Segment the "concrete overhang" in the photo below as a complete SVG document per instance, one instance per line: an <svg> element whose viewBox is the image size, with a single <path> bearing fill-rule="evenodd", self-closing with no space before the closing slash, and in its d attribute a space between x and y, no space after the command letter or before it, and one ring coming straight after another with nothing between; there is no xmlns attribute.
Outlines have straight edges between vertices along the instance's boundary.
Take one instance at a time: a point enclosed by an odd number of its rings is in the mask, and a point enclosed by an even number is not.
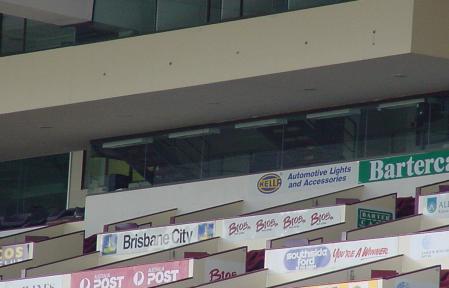
<svg viewBox="0 0 449 288"><path fill-rule="evenodd" d="M94 0L0 0L0 13L29 19L55 25L67 25L81 23L91 21L93 10Z"/></svg>
<svg viewBox="0 0 449 288"><path fill-rule="evenodd" d="M106 42L2 58L0 60L0 87L2 87L0 113L0 128L3 138L0 142L0 161L83 149L93 139L233 120L380 100L449 90L449 0L360 0L347 3L244 20Z"/></svg>

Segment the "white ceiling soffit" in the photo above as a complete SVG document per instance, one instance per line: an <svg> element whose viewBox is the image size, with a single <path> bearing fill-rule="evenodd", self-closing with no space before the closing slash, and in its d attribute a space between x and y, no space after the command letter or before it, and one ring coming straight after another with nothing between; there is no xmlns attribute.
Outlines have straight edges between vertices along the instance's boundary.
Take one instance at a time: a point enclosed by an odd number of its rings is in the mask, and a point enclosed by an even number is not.
<svg viewBox="0 0 449 288"><path fill-rule="evenodd" d="M91 20L92 16L94 0L0 0L0 13L20 17L26 18L50 24L58 25L62 26L67 25L86 22Z"/></svg>

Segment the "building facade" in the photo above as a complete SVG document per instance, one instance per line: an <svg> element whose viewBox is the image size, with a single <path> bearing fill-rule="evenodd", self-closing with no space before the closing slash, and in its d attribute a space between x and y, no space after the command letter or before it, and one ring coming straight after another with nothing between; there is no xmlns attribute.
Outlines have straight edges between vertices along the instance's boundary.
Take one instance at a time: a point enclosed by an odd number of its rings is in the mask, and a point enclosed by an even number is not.
<svg viewBox="0 0 449 288"><path fill-rule="evenodd" d="M400 155L447 150L449 134L449 38L447 34L449 3L443 0L320 0L217 0L200 1L150 0L110 0L82 1L75 7L67 0L39 9L21 1L0 0L1 23L0 56L0 84L1 88L0 123L3 139L0 143L0 157L3 183L1 193L15 208L7 209L3 217L29 212L28 198L33 203L41 201L48 213L71 206L86 206L87 212L100 210L102 201L123 201L120 195L127 195L125 207L133 207L147 198L158 199L162 206L172 208L163 191L178 189L199 202L178 207L186 211L217 202L234 200L247 193L243 178L266 173ZM147 205L147 210L142 206L128 216L161 208ZM101 226L101 216L88 228L92 234ZM275 200L261 199L256 206L261 207L285 199ZM39 179L31 188L27 177ZM221 182L221 188L215 189L215 181ZM195 192L205 188L209 193ZM226 194L231 188L238 192Z"/></svg>

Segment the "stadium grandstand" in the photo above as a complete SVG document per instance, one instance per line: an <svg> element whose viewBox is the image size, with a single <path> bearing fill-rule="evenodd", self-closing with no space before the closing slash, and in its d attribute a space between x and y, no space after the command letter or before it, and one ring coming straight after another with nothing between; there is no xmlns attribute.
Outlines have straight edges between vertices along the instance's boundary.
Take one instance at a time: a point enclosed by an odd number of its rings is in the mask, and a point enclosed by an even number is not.
<svg viewBox="0 0 449 288"><path fill-rule="evenodd" d="M449 0L0 0L0 288L145 288L149 287L270 288L449 288Z"/></svg>

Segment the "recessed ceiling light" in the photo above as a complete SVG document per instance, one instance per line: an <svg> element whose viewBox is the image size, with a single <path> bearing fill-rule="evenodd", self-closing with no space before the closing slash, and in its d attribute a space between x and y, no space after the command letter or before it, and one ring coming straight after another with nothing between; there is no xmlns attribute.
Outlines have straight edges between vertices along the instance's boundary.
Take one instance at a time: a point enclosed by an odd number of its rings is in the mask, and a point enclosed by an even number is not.
<svg viewBox="0 0 449 288"><path fill-rule="evenodd" d="M304 88L304 91L309 91L309 92L318 90L315 88Z"/></svg>
<svg viewBox="0 0 449 288"><path fill-rule="evenodd" d="M393 74L393 77L398 78L406 78L407 76L407 75L400 73L396 73L398 74Z"/></svg>
<svg viewBox="0 0 449 288"><path fill-rule="evenodd" d="M40 129L51 129L54 127L50 126L39 126Z"/></svg>

